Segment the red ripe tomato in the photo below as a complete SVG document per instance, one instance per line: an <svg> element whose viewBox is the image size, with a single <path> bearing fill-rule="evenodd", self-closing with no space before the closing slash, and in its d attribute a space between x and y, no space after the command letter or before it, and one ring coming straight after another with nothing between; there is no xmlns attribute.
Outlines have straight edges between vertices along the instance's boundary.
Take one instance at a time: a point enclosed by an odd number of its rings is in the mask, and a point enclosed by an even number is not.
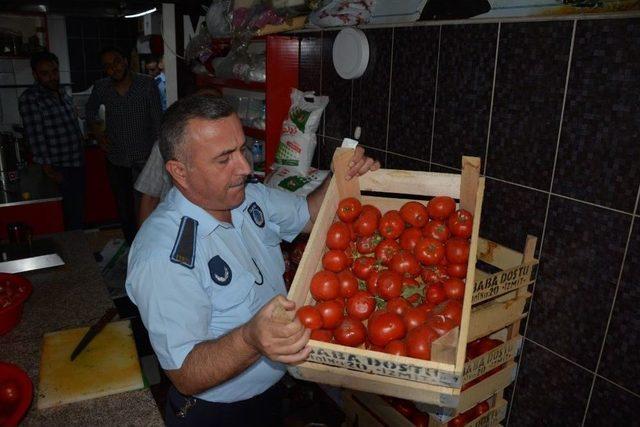
<svg viewBox="0 0 640 427"><path fill-rule="evenodd" d="M2 407L10 409L16 405L20 400L20 389L18 383L10 379L6 379L0 383L0 410Z"/></svg>
<svg viewBox="0 0 640 427"><path fill-rule="evenodd" d="M410 420L413 424L416 427L428 427L429 423L429 418L428 414L420 411L416 411L410 418Z"/></svg>
<svg viewBox="0 0 640 427"><path fill-rule="evenodd" d="M378 283L380 272L378 271L373 271L369 276L366 281L366 288L368 292L375 296L378 296Z"/></svg>
<svg viewBox="0 0 640 427"><path fill-rule="evenodd" d="M391 405L394 409L407 418L410 419L417 409L416 408L414 403L410 401L403 399L394 399Z"/></svg>
<svg viewBox="0 0 640 427"><path fill-rule="evenodd" d="M430 200L427 206L428 214L430 218L438 220L442 220L446 219L455 211L456 205L455 201L453 198L446 196L436 196Z"/></svg>
<svg viewBox="0 0 640 427"><path fill-rule="evenodd" d="M380 271L377 283L377 294L385 300L389 300L400 296L402 292L403 285L402 284L402 276L398 272L391 270Z"/></svg>
<svg viewBox="0 0 640 427"><path fill-rule="evenodd" d="M479 417L490 410L490 404L486 401L485 401L478 404L473 408L475 414L474 419Z"/></svg>
<svg viewBox="0 0 640 427"><path fill-rule="evenodd" d="M379 209L376 207L372 205L368 204L362 206L362 213L367 212L373 212L379 221L382 215Z"/></svg>
<svg viewBox="0 0 640 427"><path fill-rule="evenodd" d="M424 237L417 244L414 250L415 257L424 265L437 265L445 255L445 248L442 242L432 238Z"/></svg>
<svg viewBox="0 0 640 427"><path fill-rule="evenodd" d="M345 223L341 222L334 222L330 227L327 233L326 242L326 246L330 249L341 250L345 250L349 245L351 238L351 233L349 227Z"/></svg>
<svg viewBox="0 0 640 427"><path fill-rule="evenodd" d="M439 305L434 308L433 313L437 315L443 315L448 318L452 320L457 326L460 325L462 313L462 303L457 300L447 300L447 301Z"/></svg>
<svg viewBox="0 0 640 427"><path fill-rule="evenodd" d="M355 260L360 257L360 255L357 250L355 242L350 242L349 246L344 251L347 257L349 267L350 266L352 266Z"/></svg>
<svg viewBox="0 0 640 427"><path fill-rule="evenodd" d="M466 278L467 270L467 263L464 263L460 264L450 264L446 265L446 269L449 276L457 278L462 279Z"/></svg>
<svg viewBox="0 0 640 427"><path fill-rule="evenodd" d="M384 237L388 239L395 239L399 237L405 229L405 225L402 217L397 210L392 210L385 213L381 218L378 229L379 233Z"/></svg>
<svg viewBox="0 0 640 427"><path fill-rule="evenodd" d="M450 238L451 233L444 221L438 220L431 220L422 230L422 236L432 238L444 243Z"/></svg>
<svg viewBox="0 0 640 427"><path fill-rule="evenodd" d="M339 295L344 298L348 298L353 296L358 290L358 281L354 274L349 270L344 270L337 274L337 278L339 282Z"/></svg>
<svg viewBox="0 0 640 427"><path fill-rule="evenodd" d="M395 313L401 316L403 316L406 311L412 307L410 303L405 298L401 297L397 297L387 301L386 307L386 311Z"/></svg>
<svg viewBox="0 0 640 427"><path fill-rule="evenodd" d="M404 230L400 237L400 247L405 250L406 250L412 253L418 242L422 237L422 233L421 229L415 227L411 227Z"/></svg>
<svg viewBox="0 0 640 427"><path fill-rule="evenodd" d="M373 271L377 271L376 262L375 258L369 257L360 257L354 261L353 266L353 272L358 278L362 280L366 280L370 276Z"/></svg>
<svg viewBox="0 0 640 427"><path fill-rule="evenodd" d="M377 233L372 234L372 235L364 237L358 237L356 246L357 250L360 254L369 254L374 253L378 244L382 241L382 237Z"/></svg>
<svg viewBox="0 0 640 427"><path fill-rule="evenodd" d="M357 236L363 237L370 236L376 232L378 227L379 222L379 218L376 213L370 210L362 212L356 220L354 224L354 229Z"/></svg>
<svg viewBox="0 0 640 427"><path fill-rule="evenodd" d="M464 296L465 288L465 283L461 280L457 278L451 278L443 281L443 287L446 295L448 299L458 300L462 300Z"/></svg>
<svg viewBox="0 0 640 427"><path fill-rule="evenodd" d="M384 352L390 354L401 356L406 356L406 347L403 341L401 340L392 340L384 346Z"/></svg>
<svg viewBox="0 0 640 427"><path fill-rule="evenodd" d="M352 347L356 347L364 343L366 334L366 329L363 323L358 319L351 317L347 317L342 322L334 331L333 334L336 342L340 344Z"/></svg>
<svg viewBox="0 0 640 427"><path fill-rule="evenodd" d="M495 348L503 344L503 341L497 339L493 339L486 337L480 339L478 343L475 345L474 349L478 357L479 356L490 351Z"/></svg>
<svg viewBox="0 0 640 427"><path fill-rule="evenodd" d="M424 302L416 307L424 312L429 316L432 312L435 307L435 304L433 304L427 301Z"/></svg>
<svg viewBox="0 0 640 427"><path fill-rule="evenodd" d="M368 339L373 345L384 346L390 341L403 338L406 332L406 328L401 316L400 316L395 313L382 312L377 315L373 315L369 318L367 326L368 332Z"/></svg>
<svg viewBox="0 0 640 427"><path fill-rule="evenodd" d="M310 339L325 342L332 342L333 340L333 333L331 330L323 329L316 329L311 332Z"/></svg>
<svg viewBox="0 0 640 427"><path fill-rule="evenodd" d="M332 271L321 270L314 275L311 281L310 289L311 293L315 300L322 301L333 300L339 296L340 286L337 276Z"/></svg>
<svg viewBox="0 0 640 427"><path fill-rule="evenodd" d="M376 306L376 302L373 295L366 291L359 291L352 297L347 299L346 306L346 311L349 316L361 320L368 319L374 311Z"/></svg>
<svg viewBox="0 0 640 427"><path fill-rule="evenodd" d="M466 425L468 421L464 415L460 414L448 422L447 426L450 427L462 427Z"/></svg>
<svg viewBox="0 0 640 427"><path fill-rule="evenodd" d="M409 252L404 250L400 250L392 259L389 264L389 267L393 270L405 276L414 277L420 273L421 269L420 265L414 256Z"/></svg>
<svg viewBox="0 0 640 427"><path fill-rule="evenodd" d="M323 326L323 321L322 317L320 313L315 306L306 305L299 308L296 314L301 323L307 328L313 330L319 329Z"/></svg>
<svg viewBox="0 0 640 427"><path fill-rule="evenodd" d="M324 255L322 260L322 264L325 269L333 272L337 273L345 269L349 266L349 259L344 251L340 250L328 250Z"/></svg>
<svg viewBox="0 0 640 427"><path fill-rule="evenodd" d="M452 235L461 238L469 238L472 233L473 219L473 215L469 212L465 210L461 209L450 216L447 223Z"/></svg>
<svg viewBox="0 0 640 427"><path fill-rule="evenodd" d="M358 199L351 197L343 199L339 202L337 210L337 215L342 222L348 223L353 222L360 214L362 209L362 205Z"/></svg>
<svg viewBox="0 0 640 427"><path fill-rule="evenodd" d="M335 300L329 301L324 301L317 304L316 307L319 312L322 316L323 324L322 328L332 330L336 328L342 321L344 317L343 313L344 309L343 304Z"/></svg>
<svg viewBox="0 0 640 427"><path fill-rule="evenodd" d="M425 323L428 317L427 313L423 310L417 307L412 307L406 311L403 316L403 320L408 331L409 331Z"/></svg>
<svg viewBox="0 0 640 427"><path fill-rule="evenodd" d="M427 326L428 325L441 336L445 334L457 325L450 319L442 315L432 315L426 322Z"/></svg>
<svg viewBox="0 0 640 427"><path fill-rule="evenodd" d="M429 285L426 292L426 298L429 303L436 305L446 300L446 294L443 287L441 283L434 283Z"/></svg>
<svg viewBox="0 0 640 427"><path fill-rule="evenodd" d="M421 277L424 283L429 284L440 282L449 278L449 276L445 267L441 265L432 265L424 268L421 273Z"/></svg>
<svg viewBox="0 0 640 427"><path fill-rule="evenodd" d="M400 213L404 221L412 226L416 227L421 228L427 224L428 218L428 213L426 207L422 203L415 201L411 201L404 204L400 209Z"/></svg>
<svg viewBox="0 0 640 427"><path fill-rule="evenodd" d="M427 325L423 324L409 331L406 337L405 342L407 349L407 356L429 361L431 357L431 343L438 338L438 334L431 328Z"/></svg>
<svg viewBox="0 0 640 427"><path fill-rule="evenodd" d="M347 224L349 228L350 232L350 238L351 242L355 242L357 238L357 235L355 231L355 223L353 222L351 222Z"/></svg>
<svg viewBox="0 0 640 427"><path fill-rule="evenodd" d="M466 239L456 238L452 238L446 242L445 249L446 247L446 257L449 263L456 264L460 264L467 263L469 255L470 248L469 243Z"/></svg>
<svg viewBox="0 0 640 427"><path fill-rule="evenodd" d="M389 239L385 239L377 245L375 249L375 253L376 259L380 261L384 265L388 265L391 260L396 253L400 250L400 245L394 240Z"/></svg>

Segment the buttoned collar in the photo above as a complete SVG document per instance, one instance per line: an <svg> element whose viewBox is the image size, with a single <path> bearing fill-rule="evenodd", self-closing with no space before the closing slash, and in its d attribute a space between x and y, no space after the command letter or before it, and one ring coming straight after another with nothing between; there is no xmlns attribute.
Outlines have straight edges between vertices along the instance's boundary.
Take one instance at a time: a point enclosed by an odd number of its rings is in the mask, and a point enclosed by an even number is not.
<svg viewBox="0 0 640 427"><path fill-rule="evenodd" d="M45 87L41 84L39 82L35 82L34 85L41 94L48 96L54 97L54 92L53 92L49 89ZM57 92L57 93L61 98L63 100L66 94L60 87Z"/></svg>
<svg viewBox="0 0 640 427"><path fill-rule="evenodd" d="M219 227L227 229L235 227L240 230L244 221L244 217L243 212L246 210L247 204L246 196L242 204L231 211L233 225L217 219L208 212L199 206L193 203L189 200L174 186L167 194L165 200L176 208L181 215L190 217L198 222L198 226L197 233L200 238L208 236L215 231Z"/></svg>

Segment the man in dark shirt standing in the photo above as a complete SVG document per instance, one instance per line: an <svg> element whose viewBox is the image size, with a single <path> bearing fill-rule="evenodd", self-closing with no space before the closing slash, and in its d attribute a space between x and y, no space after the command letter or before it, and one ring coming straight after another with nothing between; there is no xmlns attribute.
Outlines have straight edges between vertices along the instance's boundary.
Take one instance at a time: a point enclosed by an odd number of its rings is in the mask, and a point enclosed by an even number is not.
<svg viewBox="0 0 640 427"><path fill-rule="evenodd" d="M49 52L38 52L33 55L30 62L35 83L19 97L19 108L28 142L31 148L34 161L42 166L43 172L57 183L61 192L65 225L67 229L81 229L83 225L85 180L84 167L83 138L71 97L60 90L58 60L57 56Z"/></svg>
<svg viewBox="0 0 640 427"><path fill-rule="evenodd" d="M140 197L133 187L138 175L144 166L154 142L158 136L162 111L160 97L156 84L151 77L132 72L127 59L124 54L115 48L102 49L100 56L107 77L96 81L86 107L86 119L93 124L94 133L98 122L98 109L101 104L105 105L105 118L106 132L97 132L98 142L107 153L107 170L111 187L115 197L125 239L131 245L136 233L136 213Z"/></svg>

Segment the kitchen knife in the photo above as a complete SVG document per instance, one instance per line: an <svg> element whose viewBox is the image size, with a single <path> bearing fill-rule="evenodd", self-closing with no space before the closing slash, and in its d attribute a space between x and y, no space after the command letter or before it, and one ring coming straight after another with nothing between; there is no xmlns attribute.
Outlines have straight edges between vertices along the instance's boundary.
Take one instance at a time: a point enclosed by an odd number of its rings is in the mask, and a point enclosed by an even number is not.
<svg viewBox="0 0 640 427"><path fill-rule="evenodd" d="M73 361L82 351L89 343L110 321L117 313L117 309L115 307L107 310L97 323L91 326L87 332L73 351L70 357L70 360Z"/></svg>

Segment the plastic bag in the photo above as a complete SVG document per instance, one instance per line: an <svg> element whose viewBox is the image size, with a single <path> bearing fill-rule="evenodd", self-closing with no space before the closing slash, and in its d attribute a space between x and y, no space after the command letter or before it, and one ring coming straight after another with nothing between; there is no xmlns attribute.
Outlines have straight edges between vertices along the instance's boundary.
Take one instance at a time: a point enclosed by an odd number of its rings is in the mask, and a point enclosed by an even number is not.
<svg viewBox="0 0 640 427"><path fill-rule="evenodd" d="M369 21L376 2L375 0L324 0L320 6L309 15L309 22L314 25L321 27L350 26L365 24Z"/></svg>
<svg viewBox="0 0 640 427"><path fill-rule="evenodd" d="M286 166L300 176L306 176L310 168L316 145L316 134L322 114L329 101L328 96L315 96L314 92L302 92L294 88L291 93L291 105L287 118L283 123L280 141L275 156L275 163L282 166Z"/></svg>
<svg viewBox="0 0 640 427"><path fill-rule="evenodd" d="M206 16L205 20L207 29L209 33L212 37L225 37L230 35L231 27L230 16L231 0L213 0L210 6L206 10Z"/></svg>
<svg viewBox="0 0 640 427"><path fill-rule="evenodd" d="M298 175L296 171L285 166L277 166L274 170L265 180L265 185L294 193L297 195L306 196L322 184L328 175L329 171L325 170L320 170L313 168L307 169L305 176Z"/></svg>

